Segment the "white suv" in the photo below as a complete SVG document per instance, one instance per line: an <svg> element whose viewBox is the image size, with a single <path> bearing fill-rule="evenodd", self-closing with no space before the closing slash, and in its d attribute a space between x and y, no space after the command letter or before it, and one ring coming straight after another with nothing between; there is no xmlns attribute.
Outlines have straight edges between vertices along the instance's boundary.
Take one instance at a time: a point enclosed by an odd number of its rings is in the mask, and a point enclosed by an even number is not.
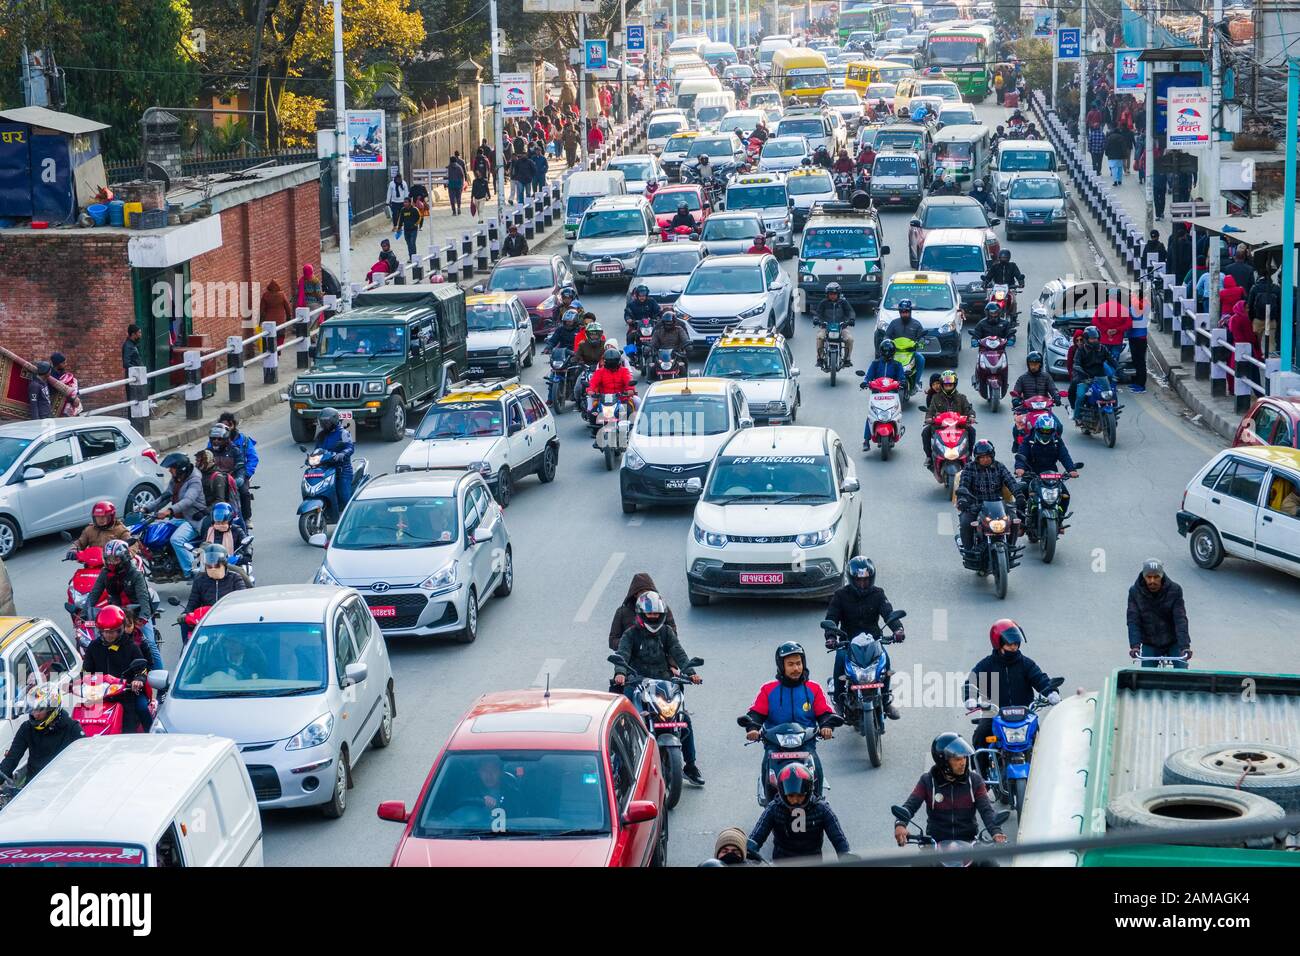
<svg viewBox="0 0 1300 956"><path fill-rule="evenodd" d="M788 338L794 330L793 284L771 254L757 255L723 255L706 257L694 270L675 306L677 317L686 324L692 348L700 350L709 348L728 329L738 326L749 329L780 329Z"/></svg>
<svg viewBox="0 0 1300 956"><path fill-rule="evenodd" d="M687 537L685 567L691 606L707 605L711 596L826 598L844 583L848 561L859 549L862 504L854 464L837 433L825 428L793 426L746 429L734 435L719 451L711 467Z"/></svg>

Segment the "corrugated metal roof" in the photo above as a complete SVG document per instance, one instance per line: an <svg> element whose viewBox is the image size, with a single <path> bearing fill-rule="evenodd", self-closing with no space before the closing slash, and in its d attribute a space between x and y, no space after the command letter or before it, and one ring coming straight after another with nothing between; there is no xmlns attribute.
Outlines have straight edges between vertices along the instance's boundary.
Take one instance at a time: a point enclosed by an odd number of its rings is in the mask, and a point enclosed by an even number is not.
<svg viewBox="0 0 1300 956"><path fill-rule="evenodd" d="M1181 672L1163 671L1157 678L1149 672L1135 681L1127 680L1127 673L1118 674L1108 792L1109 800L1123 793L1161 785L1164 762L1171 753L1187 747L1225 742L1260 742L1300 748L1300 681L1264 675L1212 675L1190 673L1197 679L1195 688L1178 689L1177 682Z"/></svg>
<svg viewBox="0 0 1300 956"><path fill-rule="evenodd" d="M72 135L84 134L110 128L107 124L66 113L50 110L44 107L30 106L0 111L0 119L54 130Z"/></svg>

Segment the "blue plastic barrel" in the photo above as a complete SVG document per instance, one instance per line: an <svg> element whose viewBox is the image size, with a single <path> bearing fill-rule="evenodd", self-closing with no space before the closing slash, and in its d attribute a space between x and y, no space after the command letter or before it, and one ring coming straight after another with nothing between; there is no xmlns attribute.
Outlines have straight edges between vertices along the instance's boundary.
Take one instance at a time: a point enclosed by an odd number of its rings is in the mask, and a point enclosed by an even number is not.
<svg viewBox="0 0 1300 956"><path fill-rule="evenodd" d="M105 204L93 204L87 207L87 212L91 218L95 226L103 226L108 222L109 207Z"/></svg>
<svg viewBox="0 0 1300 956"><path fill-rule="evenodd" d="M120 200L113 200L108 205L108 220L110 225L120 227L124 225L124 201Z"/></svg>

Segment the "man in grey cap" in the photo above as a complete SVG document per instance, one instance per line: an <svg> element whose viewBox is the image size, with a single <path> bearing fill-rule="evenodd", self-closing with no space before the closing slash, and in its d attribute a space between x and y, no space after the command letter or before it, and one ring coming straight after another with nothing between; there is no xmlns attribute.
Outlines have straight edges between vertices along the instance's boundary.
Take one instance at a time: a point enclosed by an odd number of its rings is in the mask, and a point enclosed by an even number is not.
<svg viewBox="0 0 1300 956"><path fill-rule="evenodd" d="M1131 658L1143 659L1142 667L1156 667L1158 662L1144 660L1157 657L1180 658L1172 663L1175 668L1186 668L1192 655L1186 610L1181 587L1166 576L1162 561L1151 557L1145 562L1137 579L1128 591L1127 622Z"/></svg>

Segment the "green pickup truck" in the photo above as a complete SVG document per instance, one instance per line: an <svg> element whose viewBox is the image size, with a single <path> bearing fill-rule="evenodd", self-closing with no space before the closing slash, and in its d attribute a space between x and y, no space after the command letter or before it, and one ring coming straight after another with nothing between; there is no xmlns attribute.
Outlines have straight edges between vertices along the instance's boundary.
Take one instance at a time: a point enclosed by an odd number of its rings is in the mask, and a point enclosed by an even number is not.
<svg viewBox="0 0 1300 956"><path fill-rule="evenodd" d="M465 370L467 332L465 294L457 285L449 285L389 286L356 295L352 309L323 323L312 351L312 368L295 380L290 390L290 427L294 442L309 443L315 435L315 418L327 407L350 411L357 425L377 426L387 442L403 439L408 410L436 399Z"/></svg>

